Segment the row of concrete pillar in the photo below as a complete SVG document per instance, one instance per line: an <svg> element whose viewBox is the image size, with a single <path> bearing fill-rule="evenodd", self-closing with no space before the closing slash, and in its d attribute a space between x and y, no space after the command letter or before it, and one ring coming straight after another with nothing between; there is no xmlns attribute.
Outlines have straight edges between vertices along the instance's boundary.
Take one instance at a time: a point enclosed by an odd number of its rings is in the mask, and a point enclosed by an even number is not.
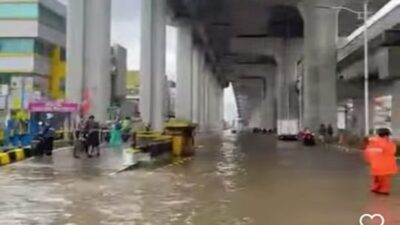
<svg viewBox="0 0 400 225"><path fill-rule="evenodd" d="M205 62L205 54L201 47L195 45L193 41L193 34L191 26L187 24L178 24L178 38L177 42L179 43L177 50L177 85L176 106L175 110L177 118L189 121L198 124L201 130L218 130L222 129L223 121L223 88L216 78L216 75L212 72L212 68Z"/></svg>
<svg viewBox="0 0 400 225"><path fill-rule="evenodd" d="M110 25L111 17L110 12L111 4L110 0L87 0L83 1L70 1L68 7L68 60L67 99L79 102L89 101L89 114L95 115L98 119L103 121L107 119L107 109L110 100L108 91L111 56L110 55ZM205 55L201 48L193 44L193 36L190 26L179 25L178 52L176 114L178 119L183 119L199 124L202 129L221 129L223 122L223 87L218 81L210 66L205 62ZM166 59L166 34L167 8L165 0L143 0L141 4L141 53L140 76L140 108L142 121L156 130L162 130L166 119L164 111L166 98L165 93Z"/></svg>
<svg viewBox="0 0 400 225"><path fill-rule="evenodd" d="M302 114L305 127L315 128L321 123L327 123L336 124L337 101L336 88L336 60L337 12L324 9L316 9L314 4L304 4L300 7L305 21L304 44L302 50L298 50L300 45L289 39L283 46L278 55L278 75L275 80L266 82L270 85L276 82L276 94L268 87L262 100L260 116L265 118L261 122L268 126L277 119L284 119L299 116L291 112L290 93L288 86L295 80L296 69L299 58L298 52L304 53L304 110ZM82 102L85 91L90 94L91 102L91 113L95 114L99 119L106 119L108 102L107 91L110 56L109 50L110 38L110 0L88 0L84 1L73 1L69 3L68 61L67 98ZM218 129L222 127L223 116L223 88L213 72L211 66L206 63L204 53L200 47L194 44L192 31L190 25L182 23L178 27L178 62L176 112L177 118L189 120L197 123L205 129ZM164 101L165 71L166 23L166 0L147 0L142 2L141 73L141 97L141 115L145 123L150 124L155 130L162 130L165 119L163 113ZM277 110L277 117L273 116Z"/></svg>
<svg viewBox="0 0 400 225"><path fill-rule="evenodd" d="M273 73L274 81L266 82L274 85L267 88L266 100L259 101L264 107L256 107L257 110L262 109L260 113L253 113L252 117L256 116L261 117L259 121L258 126L269 128L277 127L277 120L299 119L304 128L317 129L321 123L336 125L337 117L337 85L336 60L337 26L338 20L337 15L337 11L329 9L317 8L319 1L312 1L301 3L299 7L303 16L305 27L303 38L266 38L262 39L242 38L237 38L232 41L232 51L240 53L249 53L273 56L276 60L276 69ZM302 89L296 90L296 82L298 74L302 76ZM264 76L270 78L272 72L266 70ZM297 97L298 95L297 90L302 95L302 99L301 104ZM333 2L321 2L328 4L333 4ZM255 71L250 69L249 74ZM264 108L268 108L269 112L265 111Z"/></svg>

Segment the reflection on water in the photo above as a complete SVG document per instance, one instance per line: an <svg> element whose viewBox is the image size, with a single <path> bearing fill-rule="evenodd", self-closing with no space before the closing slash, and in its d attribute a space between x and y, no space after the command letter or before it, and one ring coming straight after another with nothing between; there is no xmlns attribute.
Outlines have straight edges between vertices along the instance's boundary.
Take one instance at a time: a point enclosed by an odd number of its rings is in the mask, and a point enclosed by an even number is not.
<svg viewBox="0 0 400 225"><path fill-rule="evenodd" d="M368 192L369 179L363 163L357 155L349 155L326 149L304 148L296 143L277 143L273 137L258 135L241 135L225 134L220 137L213 136L200 141L202 147L193 159L182 164L149 170L143 169L108 177L108 170L99 164L93 167L89 164L59 162L55 161L54 165L62 165L56 169L49 163L30 163L24 166L8 167L0 169L0 192L3 196L0 202L0 224L13 225L56 225L60 224L77 225L229 225L322 225L357 224L360 215L367 212L378 212L384 214L390 225L400 224L400 193L398 189L399 181L395 182L395 191L390 198L375 197Z"/></svg>
<svg viewBox="0 0 400 225"><path fill-rule="evenodd" d="M241 165L244 158L244 154L236 145L234 136L228 136L223 143L221 149L221 157L220 161L216 163L216 167L218 176L220 176L222 183L224 187L226 192L234 192L239 190L239 184L240 180L238 179L242 176L245 176L246 172L244 168Z"/></svg>
<svg viewBox="0 0 400 225"><path fill-rule="evenodd" d="M366 208L365 212L372 214L381 214L385 219L386 224L400 224L400 202L398 197L374 196L376 197L371 198L367 207Z"/></svg>
<svg viewBox="0 0 400 225"><path fill-rule="evenodd" d="M64 198L62 194L54 190L62 189L62 185L54 180L54 175L51 168L46 167L41 169L37 168L28 171L24 171L20 173L7 169L2 170L0 174L0 191L1 195L0 208L0 224L50 224L59 217L68 217L71 216L62 209L73 203L72 202Z"/></svg>

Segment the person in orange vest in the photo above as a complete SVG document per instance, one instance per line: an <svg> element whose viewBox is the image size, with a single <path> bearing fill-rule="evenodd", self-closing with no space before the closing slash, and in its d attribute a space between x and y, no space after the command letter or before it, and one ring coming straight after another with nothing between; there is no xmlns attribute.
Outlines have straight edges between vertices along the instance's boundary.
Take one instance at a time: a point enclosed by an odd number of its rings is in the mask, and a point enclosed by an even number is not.
<svg viewBox="0 0 400 225"><path fill-rule="evenodd" d="M389 129L385 128L377 129L377 136L370 138L366 144L365 153L365 157L370 166L370 169L372 177L372 184L371 191L377 194L386 195L390 194L392 178L397 172L398 170L396 158L396 146L394 142L390 139L391 133Z"/></svg>

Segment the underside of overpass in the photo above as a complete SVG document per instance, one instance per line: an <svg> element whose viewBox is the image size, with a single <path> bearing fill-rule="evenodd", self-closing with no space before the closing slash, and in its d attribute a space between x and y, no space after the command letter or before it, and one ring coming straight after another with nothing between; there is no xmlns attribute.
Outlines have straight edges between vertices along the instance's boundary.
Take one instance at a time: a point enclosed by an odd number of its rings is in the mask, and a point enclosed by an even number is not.
<svg viewBox="0 0 400 225"><path fill-rule="evenodd" d="M208 66L212 69L213 73L224 86L229 82L233 84L239 116L244 125L254 127L275 128L278 120L291 119L298 119L305 126L315 128L321 123L330 123L336 126L337 112L337 96L344 93L337 90L336 53L338 43L363 24L357 16L348 12L323 8L319 6L339 6L346 7L359 11L363 10L363 2L355 0L315 0L311 1L289 0L284 1L264 0L215 0L211 1L203 0L193 1L171 0L169 5L172 10L172 21L178 21L178 29L180 28L179 21L184 21L186 27L190 27L192 34L195 38L195 46L204 52ZM384 6L389 0L370 1L369 10L372 15Z"/></svg>
<svg viewBox="0 0 400 225"><path fill-rule="evenodd" d="M298 120L301 126L315 129L322 123L336 125L338 108L344 98L360 98L363 86L348 77L358 76L362 54L362 36L359 32L363 25L357 16L346 11L328 7L347 7L357 11L362 9L364 1L355 0L165 0L142 0L141 74L141 114L144 121L157 130L162 130L165 117L163 113L164 91L165 65L165 28L167 24L175 26L178 30L176 115L178 119L183 119L198 123L201 130L220 130L223 126L223 90L230 82L233 86L240 119L245 125L271 129L276 127L279 120L293 119ZM106 69L97 70L109 59L105 46L109 43L109 0L101 0L96 2L96 11L105 13L95 13L90 5L73 2L69 6L69 28L76 32L68 32L69 63L70 73L74 73L74 79L67 82L67 94L71 99L81 101L82 95L79 90L87 90L100 95L92 94L92 102L100 102L102 98L99 86L103 87ZM397 51L378 48L389 42L379 42L381 33L391 35L384 35L392 44L396 42L398 24L396 14L398 5L390 6L395 1L383 0L369 1L369 16L371 20L384 9L391 7L393 12L378 22L371 22L372 33L370 43L375 44L372 53L373 65L379 65L379 61L390 55L395 56ZM94 114L106 115L104 109L96 108ZM91 26L98 21L105 21L103 27ZM86 25L91 27L92 32L84 32ZM75 86L76 79L86 81ZM392 63L394 69L397 63Z"/></svg>

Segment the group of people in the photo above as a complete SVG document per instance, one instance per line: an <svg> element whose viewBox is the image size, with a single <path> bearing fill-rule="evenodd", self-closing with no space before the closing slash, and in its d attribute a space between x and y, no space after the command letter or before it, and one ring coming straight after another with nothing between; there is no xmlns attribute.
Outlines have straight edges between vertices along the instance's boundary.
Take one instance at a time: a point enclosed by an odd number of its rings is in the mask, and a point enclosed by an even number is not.
<svg viewBox="0 0 400 225"><path fill-rule="evenodd" d="M133 122L131 118L130 117L126 117L123 119L118 119L114 121L111 127L110 134L110 138L109 142L112 147L120 147L123 142L127 142L131 137L133 128Z"/></svg>
<svg viewBox="0 0 400 225"><path fill-rule="evenodd" d="M90 157L96 156L100 156L100 145L103 140L108 142L111 147L117 147L121 146L123 142L127 142L131 136L132 126L132 121L130 117L126 117L122 120L118 119L112 122L108 135L103 135L101 128L100 123L96 121L93 115L86 120L82 118L78 124L75 132L74 153L74 157L79 158L79 151L83 149L86 154Z"/></svg>
<svg viewBox="0 0 400 225"><path fill-rule="evenodd" d="M89 158L95 156L100 156L101 131L100 123L96 121L94 116L92 115L86 120L83 119L82 118L75 131L74 154L74 158L79 158L79 151L84 151Z"/></svg>
<svg viewBox="0 0 400 225"><path fill-rule="evenodd" d="M325 143L329 138L329 140L333 138L334 132L333 126L330 124L329 124L326 126L325 124L321 124L319 129L318 131L320 143Z"/></svg>

